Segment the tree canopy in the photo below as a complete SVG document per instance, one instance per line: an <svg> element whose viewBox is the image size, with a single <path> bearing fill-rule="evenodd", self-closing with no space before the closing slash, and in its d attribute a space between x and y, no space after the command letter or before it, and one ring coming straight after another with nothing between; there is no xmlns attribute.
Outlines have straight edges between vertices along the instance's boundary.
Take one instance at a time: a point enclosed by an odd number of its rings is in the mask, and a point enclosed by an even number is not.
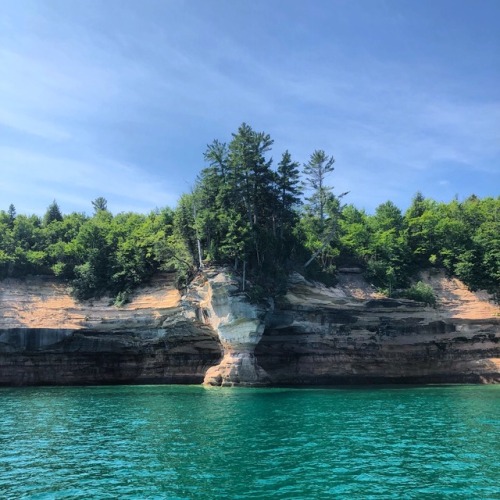
<svg viewBox="0 0 500 500"><path fill-rule="evenodd" d="M287 275L292 269L333 284L337 267L359 266L371 282L390 295L404 292L430 303L429 291L415 281L418 271L430 267L440 268L464 281L472 289L486 289L500 298L500 197L481 199L473 195L463 201L437 202L418 192L404 213L390 201L380 204L372 216L350 204L342 205L344 193L336 194L331 186L334 159L322 150L315 150L301 169L288 150L282 152L276 166L271 155L273 142L269 134L256 131L244 122L226 143L217 139L207 146L204 156L206 165L201 171L191 192L181 196L175 209L165 208L148 214L124 213L114 215L107 209L107 200L101 196L91 202L92 216L81 213L64 214L54 199L43 216L18 214L13 204L0 211L0 278L26 276L30 274L49 274L71 281L76 298L84 299L110 293L121 304L133 289L161 270L177 271L180 286L204 263L228 264L254 285L245 291L258 295L278 293L284 289Z"/></svg>

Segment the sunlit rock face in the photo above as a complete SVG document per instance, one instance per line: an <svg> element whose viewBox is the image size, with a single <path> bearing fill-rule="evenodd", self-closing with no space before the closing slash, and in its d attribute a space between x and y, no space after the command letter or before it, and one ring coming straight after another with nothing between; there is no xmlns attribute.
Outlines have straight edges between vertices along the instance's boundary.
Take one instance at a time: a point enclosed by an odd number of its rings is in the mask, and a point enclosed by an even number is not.
<svg viewBox="0 0 500 500"><path fill-rule="evenodd" d="M173 277L167 274L156 277L150 285L138 290L124 307L116 307L106 298L79 303L73 300L66 285L53 279L0 280L0 385L158 383L202 383L223 386L367 384L378 383L500 383L500 308L484 293L470 293L461 282L438 273L421 276L434 289L438 300L436 307L428 307L413 301L382 298L353 268L339 273L339 285L333 288L307 281L298 274L291 275L287 295L258 304L250 303L240 281L226 269L207 269L196 277L182 296L173 285Z"/></svg>
<svg viewBox="0 0 500 500"><path fill-rule="evenodd" d="M185 315L194 319L200 319L213 328L217 333L223 348L223 357L220 363L210 368L205 375L204 383L208 385L225 386L239 385L244 386L268 385L269 379L265 371L260 367L254 354L255 348L264 333L266 323L272 311L272 300L265 304L251 304L245 293L241 291L241 284L224 269L207 271L199 275L197 279L190 285L188 294L184 297Z"/></svg>
<svg viewBox="0 0 500 500"><path fill-rule="evenodd" d="M299 276L292 277L288 294L276 301L274 314L255 352L260 365L265 369L273 385L291 385L399 383L489 383L500 382L500 309L483 293L472 293L458 280L450 279L439 273L422 275L422 279L433 287L438 299L437 307L427 307L414 301L383 298L355 272L339 273L339 285L332 289L316 283L309 283Z"/></svg>
<svg viewBox="0 0 500 500"><path fill-rule="evenodd" d="M52 279L33 278L25 280L7 280L0 282L0 385L159 383L201 383L208 368L221 359L221 346L213 330L201 322L188 319L182 314L179 291L173 286L173 276L166 274L155 278L151 285L138 290L124 307L114 307L107 298L79 303L73 300L66 285Z"/></svg>

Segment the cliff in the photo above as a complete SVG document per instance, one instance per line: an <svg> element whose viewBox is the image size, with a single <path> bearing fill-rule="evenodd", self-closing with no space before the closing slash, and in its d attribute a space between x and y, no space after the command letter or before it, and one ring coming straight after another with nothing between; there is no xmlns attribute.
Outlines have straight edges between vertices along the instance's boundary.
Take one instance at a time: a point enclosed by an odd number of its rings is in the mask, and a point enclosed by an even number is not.
<svg viewBox="0 0 500 500"><path fill-rule="evenodd" d="M137 291L128 305L118 308L105 299L75 303L67 286L51 279L6 280L0 283L0 385L135 383L202 383L213 385L305 385L363 383L419 383L500 382L500 308L489 301L487 295L470 293L459 281L437 274L422 277L435 289L439 301L435 308L411 301L379 297L354 269L340 274L337 288L329 288L293 274L287 295L257 305L249 303L239 281L223 270L210 269L196 278L183 296L174 288L171 275L157 276L150 285Z"/></svg>
<svg viewBox="0 0 500 500"><path fill-rule="evenodd" d="M242 292L240 280L223 271L214 269L202 273L192 282L184 299L184 307L185 315L193 319L202 318L205 324L210 325L217 334L220 340L223 352L223 356L219 363L208 370L204 379L205 385L224 386L242 385L251 386L270 385L270 380L266 373L259 364L255 356L255 349L261 339L273 310L274 302L270 300L260 304L251 304L246 294Z"/></svg>
<svg viewBox="0 0 500 500"><path fill-rule="evenodd" d="M221 356L220 344L213 330L199 321L187 319L182 313L180 292L173 286L173 277L167 274L155 278L151 285L138 290L129 304L119 308L111 305L108 298L77 303L70 296L68 286L53 279L33 278L24 281L8 279L0 282L0 385L82 384L125 383L201 383L208 368L217 363Z"/></svg>
<svg viewBox="0 0 500 500"><path fill-rule="evenodd" d="M256 350L257 359L274 385L369 383L459 383L500 382L500 308L492 303L486 293L471 293L459 280L448 278L441 273L424 273L422 279L433 287L438 299L436 307L426 307L415 301L379 297L357 272L339 274L339 286L333 289L307 282L296 274L287 293L276 305L275 312Z"/></svg>

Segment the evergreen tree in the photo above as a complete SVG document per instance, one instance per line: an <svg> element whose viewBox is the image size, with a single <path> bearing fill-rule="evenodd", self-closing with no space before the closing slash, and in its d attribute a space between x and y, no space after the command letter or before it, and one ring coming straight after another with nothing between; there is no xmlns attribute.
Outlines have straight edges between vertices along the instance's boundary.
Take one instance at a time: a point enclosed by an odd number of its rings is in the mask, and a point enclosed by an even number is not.
<svg viewBox="0 0 500 500"><path fill-rule="evenodd" d="M274 173L271 169L272 159L265 156L270 151L273 141L269 135L263 132L256 132L248 125L243 123L234 135L229 147L229 165L234 193L234 205L240 205L240 212L244 217L239 221L244 225L240 229L241 234L250 234L244 249L243 262L249 261L251 267L261 268L263 264L269 258L269 251L274 242L273 233L273 210L275 206Z"/></svg>
<svg viewBox="0 0 500 500"><path fill-rule="evenodd" d="M290 232L297 218L297 214L294 209L302 203L301 199L302 191L300 181L299 163L292 161L290 153L286 150L283 154L277 169L276 185L278 193L279 213L280 238L283 239L285 234Z"/></svg>
<svg viewBox="0 0 500 500"><path fill-rule="evenodd" d="M12 227L14 223L16 216L16 210L14 205L12 204L10 204L7 212L8 216L8 224Z"/></svg>
<svg viewBox="0 0 500 500"><path fill-rule="evenodd" d="M44 225L46 226L55 221L62 221L63 219L60 209L55 199L53 201L48 207L43 219Z"/></svg>
<svg viewBox="0 0 500 500"><path fill-rule="evenodd" d="M316 150L312 154L308 163L304 165L305 187L312 190L312 194L305 200L309 202L305 207L305 213L301 222L303 230L303 234L307 235L305 246L313 253L304 265L305 269L317 258L323 271L332 272L335 267L334 263L339 253L339 249L332 246L334 240L338 240L337 228L341 208L339 201L347 192L335 198L332 187L326 185L327 176L334 170L334 158L327 156L323 150Z"/></svg>
<svg viewBox="0 0 500 500"><path fill-rule="evenodd" d="M271 169L272 159L267 159L265 155L271 148L273 141L268 134L255 132L249 125L243 123L239 128L237 133L233 134L233 138L229 146L229 154L230 184L233 189L234 201L242 200L243 205L249 225L252 227L263 223L262 218L269 214L269 202L272 195L272 187L274 176Z"/></svg>
<svg viewBox="0 0 500 500"><path fill-rule="evenodd" d="M94 208L94 213L96 214L100 211L106 211L107 209L107 200L103 197L99 197L92 201L93 210Z"/></svg>
<svg viewBox="0 0 500 500"><path fill-rule="evenodd" d="M202 170L197 182L194 194L195 198L197 216L194 222L196 232L202 240L202 245L206 252L205 258L218 261L221 257L221 243L228 229L223 222L226 215L233 205L234 196L229 182L228 165L228 146L215 139L212 144L208 145L204 157L210 166Z"/></svg>
<svg viewBox="0 0 500 500"><path fill-rule="evenodd" d="M305 186L313 191L311 196L307 200L309 203L309 210L320 220L320 229L323 230L325 217L325 208L328 200L333 188L326 185L327 175L334 170L333 165L335 161L333 157L328 157L323 150L315 150L312 154L308 163L304 165Z"/></svg>

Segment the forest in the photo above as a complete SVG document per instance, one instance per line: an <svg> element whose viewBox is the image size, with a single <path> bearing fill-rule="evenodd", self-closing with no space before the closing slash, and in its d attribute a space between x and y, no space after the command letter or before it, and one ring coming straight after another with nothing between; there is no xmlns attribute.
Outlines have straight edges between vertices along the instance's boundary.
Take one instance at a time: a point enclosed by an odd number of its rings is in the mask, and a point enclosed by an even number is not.
<svg viewBox="0 0 500 500"><path fill-rule="evenodd" d="M268 133L256 131L243 122L227 143L215 140L207 146L204 156L205 167L200 173L192 191L181 196L175 208L155 209L148 214L128 213L112 214L107 207L107 200L101 197L89 202L94 212L64 214L54 199L43 216L18 214L13 204L0 212L0 278L51 275L70 282L75 297L80 300L109 294L118 306L124 304L133 290L160 271L176 271L179 287L185 286L198 268L211 264L227 265L242 276L243 290L253 300L286 291L286 278L290 272L297 271L309 278L333 285L337 268L359 266L368 280L388 296L404 296L432 304L433 292L418 280L418 271L429 268L444 269L448 274L458 277L472 290L485 289L500 299L500 197L482 199L472 195L463 201L437 202L417 192L404 214L391 200L379 205L372 215L348 203L349 193L336 193L330 182L334 176L334 158L322 150L313 151L307 163L301 165L285 150L276 162L271 156L273 141Z"/></svg>

